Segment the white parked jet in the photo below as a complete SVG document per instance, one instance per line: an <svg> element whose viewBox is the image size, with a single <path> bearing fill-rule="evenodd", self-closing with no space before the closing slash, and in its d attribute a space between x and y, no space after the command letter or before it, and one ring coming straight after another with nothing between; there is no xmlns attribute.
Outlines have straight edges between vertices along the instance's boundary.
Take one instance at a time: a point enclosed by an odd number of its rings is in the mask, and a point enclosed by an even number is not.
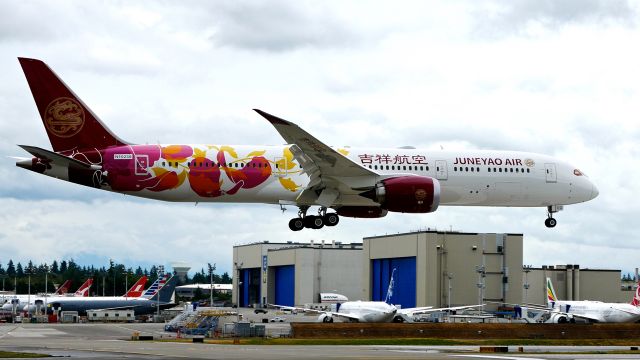
<svg viewBox="0 0 640 360"><path fill-rule="evenodd" d="M591 322L615 323L634 322L640 320L640 309L637 305L640 298L640 286L636 291L633 301L630 304L626 303L610 303L598 301L571 301L559 300L556 294L550 278L547 278L547 307L550 311L551 321L559 323L574 322L577 317Z"/></svg>
<svg viewBox="0 0 640 360"><path fill-rule="evenodd" d="M269 305L281 309L290 309L299 312L315 313L320 314L317 321L329 323L334 322L334 317L343 319L352 322L373 322L377 323L396 322L412 322L414 316L424 314L445 311L453 311L480 307L483 305L474 305L442 308L424 307L407 308L401 309L390 303L390 300L393 293L395 269L393 269L385 301L347 301L341 304L336 312L278 305Z"/></svg>
<svg viewBox="0 0 640 360"><path fill-rule="evenodd" d="M256 109L258 113L269 121L284 139L287 145L277 146L254 145L242 146L199 144L137 145L124 141L110 131L89 108L57 76L44 62L34 59L19 59L54 151L31 146L20 146L34 157L17 159L17 166L45 175L87 186L141 197L178 202L223 202L276 204L299 207L298 216L290 220L289 226L293 231L337 225L340 216L363 218L384 217L388 211L407 213L433 213L440 205L457 206L547 207L546 227L555 227L556 221L552 215L566 205L588 201L598 196L598 191L585 174L575 166L554 157L532 153L509 151L433 151L411 148L332 148L293 123ZM319 208L318 215L306 214L314 206Z"/></svg>

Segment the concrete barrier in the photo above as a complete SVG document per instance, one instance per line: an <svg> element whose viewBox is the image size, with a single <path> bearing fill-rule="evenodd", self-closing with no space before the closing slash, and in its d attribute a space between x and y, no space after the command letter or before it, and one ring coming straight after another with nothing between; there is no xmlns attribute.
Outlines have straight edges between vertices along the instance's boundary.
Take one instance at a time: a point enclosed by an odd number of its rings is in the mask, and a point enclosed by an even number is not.
<svg viewBox="0 0 640 360"><path fill-rule="evenodd" d="M296 338L430 338L453 339L636 339L640 338L640 324L633 323L629 324L488 324L476 323L472 324L430 323L291 323L291 337Z"/></svg>

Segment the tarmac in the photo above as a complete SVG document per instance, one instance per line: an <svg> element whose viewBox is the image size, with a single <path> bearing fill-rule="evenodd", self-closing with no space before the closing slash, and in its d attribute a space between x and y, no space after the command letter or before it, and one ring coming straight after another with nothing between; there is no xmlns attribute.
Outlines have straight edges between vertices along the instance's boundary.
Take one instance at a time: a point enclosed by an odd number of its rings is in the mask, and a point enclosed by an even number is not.
<svg viewBox="0 0 640 360"><path fill-rule="evenodd" d="M494 354L478 353L479 346L341 346L323 345L319 346L271 345L224 345L146 341L129 341L134 331L144 335L153 335L157 339L166 339L176 336L163 331L163 324L143 323L130 324L0 324L0 350L24 352L32 352L72 358L109 359L117 358L138 359L182 359L186 358L199 359L260 359L264 360L287 359L454 359L508 359L512 360L559 359L640 359L640 354L599 354L594 352L615 351L628 351L630 347L618 346L599 347L595 346L582 347L566 346L525 346L525 353L517 353L517 347L509 347L510 353Z"/></svg>

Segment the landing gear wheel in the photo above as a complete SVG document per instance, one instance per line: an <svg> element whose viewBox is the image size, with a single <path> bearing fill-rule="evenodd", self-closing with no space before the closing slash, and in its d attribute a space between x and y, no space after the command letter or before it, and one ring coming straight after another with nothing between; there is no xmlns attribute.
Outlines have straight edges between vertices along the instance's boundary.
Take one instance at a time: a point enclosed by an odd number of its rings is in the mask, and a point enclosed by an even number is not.
<svg viewBox="0 0 640 360"><path fill-rule="evenodd" d="M339 216L335 213L328 213L323 217L324 223L327 226L334 226L338 224L339 220Z"/></svg>
<svg viewBox="0 0 640 360"><path fill-rule="evenodd" d="M551 228L555 227L557 223L556 219L550 217L545 220L545 225L547 228Z"/></svg>
<svg viewBox="0 0 640 360"><path fill-rule="evenodd" d="M323 227L324 225L323 217L310 215L304 218L304 226L307 228L315 229L319 229Z"/></svg>
<svg viewBox="0 0 640 360"><path fill-rule="evenodd" d="M293 231L299 231L303 229L304 227L304 222L302 218L294 218L290 220L289 224L289 228Z"/></svg>

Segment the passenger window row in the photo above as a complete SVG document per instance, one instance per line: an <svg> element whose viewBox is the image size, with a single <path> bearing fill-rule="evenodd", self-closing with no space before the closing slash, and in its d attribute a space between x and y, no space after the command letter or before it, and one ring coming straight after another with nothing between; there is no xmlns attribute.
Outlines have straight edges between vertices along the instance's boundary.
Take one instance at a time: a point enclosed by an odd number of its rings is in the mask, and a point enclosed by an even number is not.
<svg viewBox="0 0 640 360"><path fill-rule="evenodd" d="M187 163L188 166L197 167L205 167L205 168L209 167L213 168L214 167L223 167L227 166L237 168L245 168L245 163L239 163L223 164L211 162L212 163L206 162L200 162L192 161ZM255 163L251 163L250 167L257 168L265 168L270 166L267 164ZM179 162L164 162L163 160L162 165L163 166L177 167L179 164ZM276 169L278 166L276 163Z"/></svg>
<svg viewBox="0 0 640 360"><path fill-rule="evenodd" d="M404 166L397 165L399 166L393 165L368 165L369 170L370 169L379 170L402 170L407 171L405 170L412 171L429 171L429 166L417 166L408 165L410 166L402 165Z"/></svg>

